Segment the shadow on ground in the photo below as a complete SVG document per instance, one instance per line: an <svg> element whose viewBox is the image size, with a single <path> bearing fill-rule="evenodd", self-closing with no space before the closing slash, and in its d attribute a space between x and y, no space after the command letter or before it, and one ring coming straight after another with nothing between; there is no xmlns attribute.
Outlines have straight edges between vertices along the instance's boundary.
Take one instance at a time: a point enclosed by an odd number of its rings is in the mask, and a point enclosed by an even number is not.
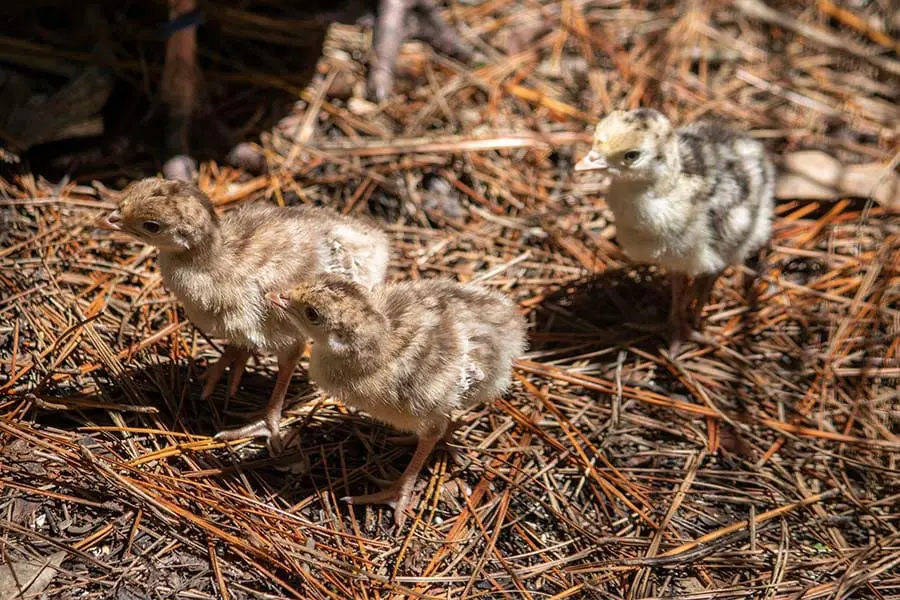
<svg viewBox="0 0 900 600"><path fill-rule="evenodd" d="M378 491L377 479L390 480L397 478L411 457L415 444L391 440L402 434L364 415L328 403L324 406L302 367L296 370L288 394L288 402L282 421L282 433L286 446L283 452L272 456L262 439L209 449L184 450L182 456L166 457L167 463L177 468L182 478L217 478L224 486L243 486L250 483L262 496L274 489L289 505L306 500L327 489L336 497ZM258 418L275 382L275 368L269 365L249 365L236 395L226 399L226 376L208 401L200 400L202 383L197 376L206 368L207 359L132 369L121 380L104 382L99 393L66 396L54 391L32 395L35 427L69 432L81 429L81 442L98 449L116 447L117 454L143 456L157 449L145 446L143 441L126 449L130 436L121 429L132 429L136 439L146 440L140 430L172 431L172 445L188 443L189 438L178 435L211 436L223 428L239 426ZM448 452L440 444L423 470L420 485ZM352 507L359 515L365 514L366 506ZM390 508L381 513L392 523Z"/></svg>
<svg viewBox="0 0 900 600"><path fill-rule="evenodd" d="M30 3L6 3L0 11L0 33L13 50L0 56L0 79L6 87L0 94L4 107L0 108L3 142L24 158L18 170L39 173L53 180L67 176L77 180L137 178L158 172L166 156L164 133L166 120L158 93L166 43L160 28L167 18L164 2L125 3L103 0L90 4L103 26L90 23L83 4L46 0ZM290 110L313 77L329 30L327 23L355 23L369 14L372 2L316 0L312 2L275 3L245 2L239 8L228 5L205 5L206 20L198 30L199 64L204 77L202 108L192 129L191 150L195 158L222 160L238 141L258 141L260 132L271 130ZM82 132L48 142L55 134L35 132L34 128L53 119L53 127L72 126ZM99 99L102 134L85 134L94 124L94 97ZM274 35L265 23L290 24L292 28ZM73 115L83 108L88 113ZM30 111L29 104L41 107Z"/></svg>
<svg viewBox="0 0 900 600"><path fill-rule="evenodd" d="M531 350L550 350L560 347L576 346L583 352L588 345L597 350L607 347L633 345L649 352L656 352L667 345L665 324L670 305L669 279L653 267L643 265L611 270L569 283L545 297L534 313L534 325L531 336Z"/></svg>

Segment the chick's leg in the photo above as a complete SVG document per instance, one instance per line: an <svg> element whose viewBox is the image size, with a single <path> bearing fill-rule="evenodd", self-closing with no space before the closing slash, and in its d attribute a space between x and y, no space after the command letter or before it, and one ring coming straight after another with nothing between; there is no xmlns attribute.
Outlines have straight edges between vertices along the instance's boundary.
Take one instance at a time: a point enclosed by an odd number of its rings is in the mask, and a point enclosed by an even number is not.
<svg viewBox="0 0 900 600"><path fill-rule="evenodd" d="M689 278L686 274L680 273L673 273L671 277L672 281L672 293L671 306L668 320L670 335L670 353L677 354L681 344L687 336L688 332L687 307L690 302L689 285Z"/></svg>
<svg viewBox="0 0 900 600"><path fill-rule="evenodd" d="M695 300L695 305L691 313L691 324L697 330L701 329L702 321L703 311L710 298L714 286L721 274L719 273L714 273L698 276L693 284L692 295Z"/></svg>
<svg viewBox="0 0 900 600"><path fill-rule="evenodd" d="M370 494L346 497L341 499L347 503L356 505L371 504L386 504L393 507L395 522L401 528L406 519L405 510L409 503L411 493L418 477L425 463L435 446L441 439L444 433L444 428L436 427L419 436L418 444L411 460L399 478L383 491Z"/></svg>
<svg viewBox="0 0 900 600"><path fill-rule="evenodd" d="M231 367L231 377L229 387L229 396L234 396L237 392L239 388L245 368L250 356L250 352L245 349L239 348Z"/></svg>
<svg viewBox="0 0 900 600"><path fill-rule="evenodd" d="M216 386L223 376L226 369L238 360L244 351L236 346L228 345L217 361L206 371L205 376L206 380L201 395L201 399L206 400L211 397ZM246 357L242 361L246 364Z"/></svg>
<svg viewBox="0 0 900 600"><path fill-rule="evenodd" d="M280 432L280 421L286 395L293 372L298 364L303 351L303 345L290 349L278 355L278 374L275 386L263 414L263 418L241 427L220 432L214 438L218 440L229 441L250 437L267 437L271 453L279 453L282 448Z"/></svg>
<svg viewBox="0 0 900 600"><path fill-rule="evenodd" d="M456 430L463 426L466 422L461 418L450 421L440 441L444 445L447 452L452 461L458 465L462 465L463 463L457 449L452 446L455 440L454 437ZM390 444L401 445L417 445L420 439L419 435L413 434L406 435L388 436L385 441Z"/></svg>
<svg viewBox="0 0 900 600"><path fill-rule="evenodd" d="M264 413L264 421L267 427L270 446L276 452L280 451L281 440L280 433L280 423L287 391L294 371L298 364L303 352L303 346L299 346L278 355L278 373L276 384Z"/></svg>

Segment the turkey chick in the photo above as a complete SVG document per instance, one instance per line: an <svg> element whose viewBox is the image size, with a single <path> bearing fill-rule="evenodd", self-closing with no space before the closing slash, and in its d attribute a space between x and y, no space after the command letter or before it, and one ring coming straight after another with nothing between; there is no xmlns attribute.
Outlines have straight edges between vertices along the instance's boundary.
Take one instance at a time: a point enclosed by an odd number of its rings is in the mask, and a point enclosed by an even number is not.
<svg viewBox="0 0 900 600"><path fill-rule="evenodd" d="M123 192L118 208L106 216L100 226L121 231L159 249L158 263L164 284L177 297L189 319L204 332L230 342L220 359L209 369L202 394L203 400L209 397L228 366L232 367L231 393L235 393L251 350L276 354L279 375L261 420L237 429L219 432L217 439L230 440L246 437L267 436L273 449L280 448L279 423L288 385L305 345L281 310L275 310L265 298L266 292L288 288L328 272L337 272L369 288L383 281L389 258L389 242L384 232L360 220L346 217L327 209L309 206L282 208L266 204L249 204L218 217L209 198L191 183L152 178L135 182Z"/></svg>
<svg viewBox="0 0 900 600"><path fill-rule="evenodd" d="M370 290L341 276L328 275L304 283L283 294L271 293L269 299L282 308L296 327L297 334L313 339L309 376L323 391L397 429L416 434L418 441L413 458L397 481L381 492L343 499L352 504L385 503L394 507L396 524L401 527L412 488L431 450L447 431L453 413L493 399L503 393L510 383L512 361L523 352L526 344L526 322L516 306L500 293L447 280L423 280L386 284Z"/></svg>
<svg viewBox="0 0 900 600"><path fill-rule="evenodd" d="M606 198L615 218L617 236L625 252L635 261L660 264L672 272L672 305L669 319L673 350L694 326L700 327L702 311L716 281L726 267L739 264L765 244L770 237L773 206L774 169L762 145L753 139L712 122L698 122L676 129L664 115L652 109L612 112L596 126L592 149L575 167L575 171L603 171L612 179Z"/></svg>

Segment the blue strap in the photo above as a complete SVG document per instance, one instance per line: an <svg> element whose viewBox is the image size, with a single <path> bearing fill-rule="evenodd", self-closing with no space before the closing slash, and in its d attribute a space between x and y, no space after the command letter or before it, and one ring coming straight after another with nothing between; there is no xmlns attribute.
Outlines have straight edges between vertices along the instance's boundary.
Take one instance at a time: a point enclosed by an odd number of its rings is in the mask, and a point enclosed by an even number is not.
<svg viewBox="0 0 900 600"><path fill-rule="evenodd" d="M205 22L204 12L199 8L197 8L172 19L160 27L162 37L167 38L180 31L193 27L197 27Z"/></svg>

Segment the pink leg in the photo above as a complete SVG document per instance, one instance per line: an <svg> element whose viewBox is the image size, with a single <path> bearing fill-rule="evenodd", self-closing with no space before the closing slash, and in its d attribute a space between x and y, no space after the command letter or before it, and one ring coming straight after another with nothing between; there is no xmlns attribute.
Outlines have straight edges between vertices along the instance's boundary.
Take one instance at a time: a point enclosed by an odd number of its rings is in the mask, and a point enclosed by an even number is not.
<svg viewBox="0 0 900 600"><path fill-rule="evenodd" d="M405 434L403 435L389 436L384 439L388 444L395 445L417 445L419 441L419 436L415 434Z"/></svg>
<svg viewBox="0 0 900 600"><path fill-rule="evenodd" d="M231 379L229 387L229 395L234 396L237 392L240 386L240 383L250 356L250 352L244 349L238 349L238 352L231 367Z"/></svg>
<svg viewBox="0 0 900 600"><path fill-rule="evenodd" d="M672 299L669 317L670 343L670 354L677 354L681 343L687 336L688 331L686 313L686 309L690 301L690 296L688 293L688 287L689 277L681 273L673 273L671 277L672 281Z"/></svg>
<svg viewBox="0 0 900 600"><path fill-rule="evenodd" d="M693 285L692 295L695 299L696 303L694 308L691 312L691 322L694 328L700 330L702 323L703 310L708 302L712 291L721 273L715 273L713 274L708 274L697 277Z"/></svg>
<svg viewBox="0 0 900 600"><path fill-rule="evenodd" d="M389 436L385 439L389 444L408 445L418 444L420 436L413 434L402 434L404 435ZM460 418L449 422L441 439L442 442L449 443L453 441L453 435L458 428L465 424L464 420Z"/></svg>
<svg viewBox="0 0 900 600"><path fill-rule="evenodd" d="M229 441L251 437L267 437L271 452L276 453L281 452L280 421L286 395L293 372L297 365L302 354L303 346L299 346L278 355L278 374L275 386L269 401L264 409L263 418L239 428L221 431L214 438L218 440Z"/></svg>
<svg viewBox="0 0 900 600"><path fill-rule="evenodd" d="M387 504L394 508L395 523L401 528L406 519L405 510L409 502L411 493L420 472L436 444L443 437L445 427L437 427L420 436L413 457L399 478L386 489L380 492L370 494L346 497L341 499L350 504L360 505L367 504Z"/></svg>
<svg viewBox="0 0 900 600"><path fill-rule="evenodd" d="M235 362L243 351L239 348L229 344L217 361L209 368L205 374L206 379L201 396L202 401L208 399L213 393L216 386L227 368Z"/></svg>

